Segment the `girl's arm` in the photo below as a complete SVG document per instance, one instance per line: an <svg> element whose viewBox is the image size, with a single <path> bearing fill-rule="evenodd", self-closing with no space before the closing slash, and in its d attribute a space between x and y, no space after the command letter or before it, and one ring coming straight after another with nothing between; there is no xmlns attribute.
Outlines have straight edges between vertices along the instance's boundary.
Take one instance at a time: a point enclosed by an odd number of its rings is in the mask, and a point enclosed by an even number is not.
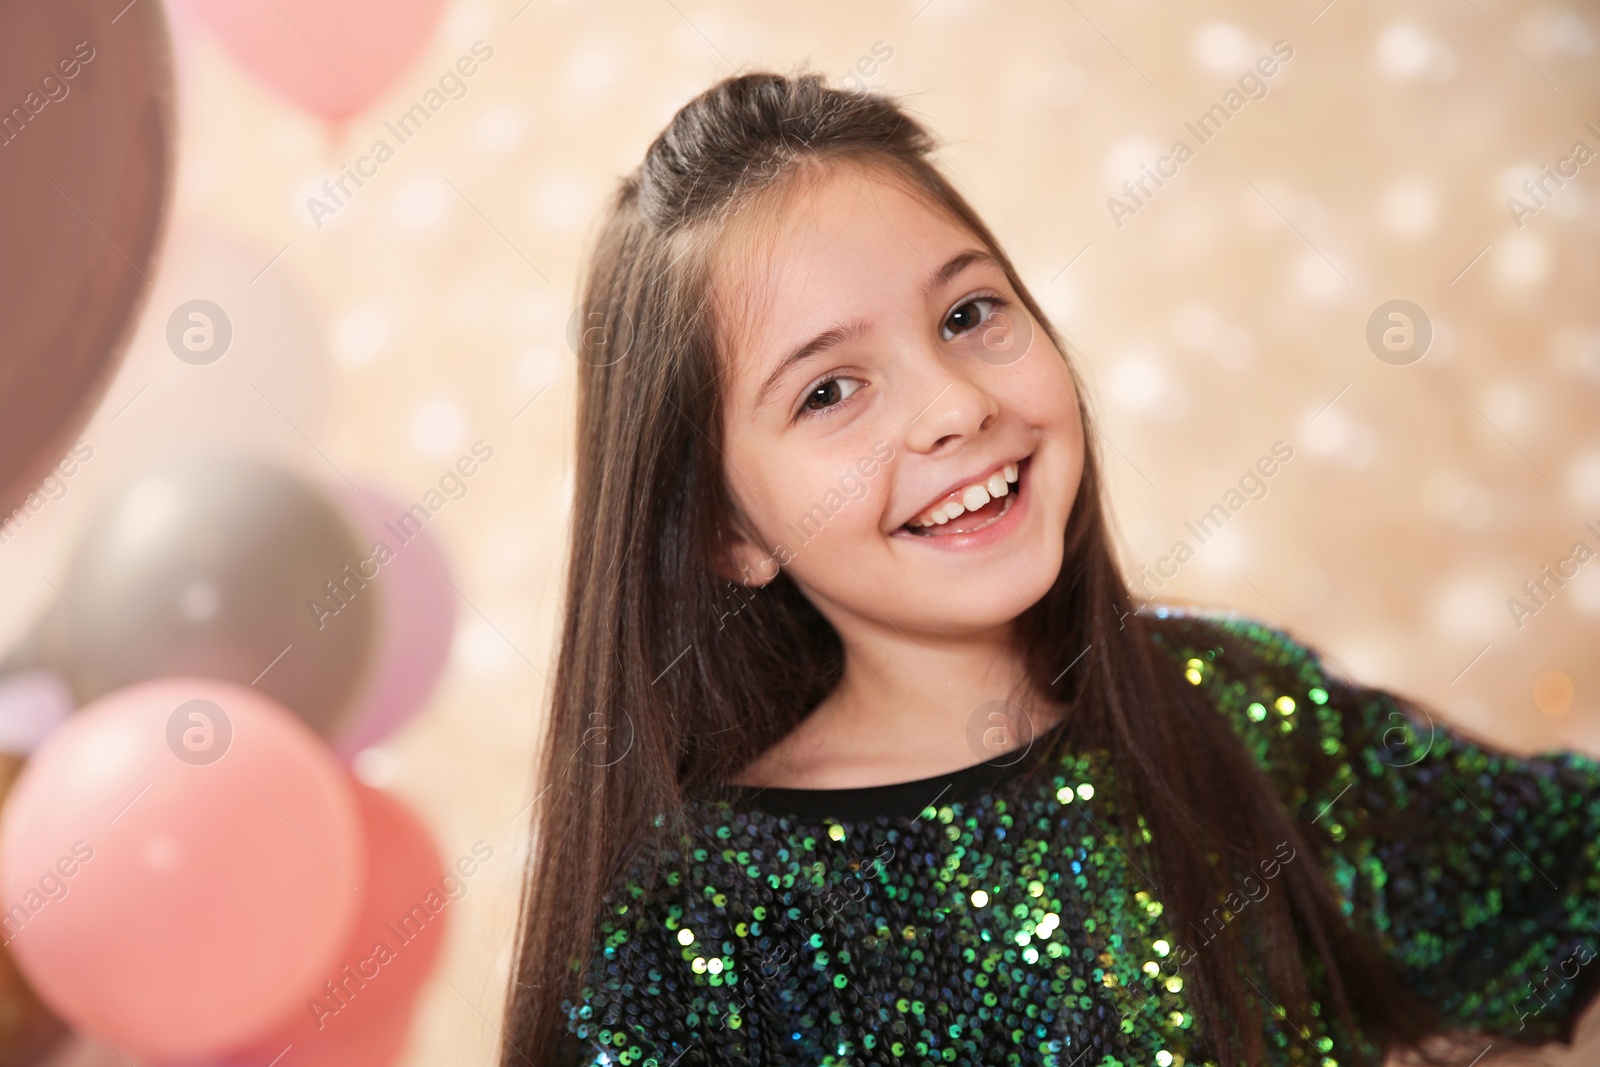
<svg viewBox="0 0 1600 1067"><path fill-rule="evenodd" d="M1401 697L1335 677L1314 652L1277 630L1237 617L1203 619L1179 615L1162 638L1191 682L1202 687L1244 740L1323 859L1347 915L1394 962L1408 986L1462 1026L1484 1032L1570 1041L1577 1018L1600 984L1600 762L1567 751L1520 758L1471 741Z"/></svg>

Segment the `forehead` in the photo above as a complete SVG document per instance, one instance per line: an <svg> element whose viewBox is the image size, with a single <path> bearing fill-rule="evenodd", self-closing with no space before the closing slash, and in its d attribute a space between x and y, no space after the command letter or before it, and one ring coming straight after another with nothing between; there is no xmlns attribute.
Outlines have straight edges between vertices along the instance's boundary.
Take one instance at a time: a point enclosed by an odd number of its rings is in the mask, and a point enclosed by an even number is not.
<svg viewBox="0 0 1600 1067"><path fill-rule="evenodd" d="M925 280L954 250L980 243L943 206L901 177L859 164L834 164L805 173L728 225L712 274L719 348L730 362L733 380L745 382L780 357L785 346L841 320L857 317L878 318L889 299L916 299Z"/></svg>

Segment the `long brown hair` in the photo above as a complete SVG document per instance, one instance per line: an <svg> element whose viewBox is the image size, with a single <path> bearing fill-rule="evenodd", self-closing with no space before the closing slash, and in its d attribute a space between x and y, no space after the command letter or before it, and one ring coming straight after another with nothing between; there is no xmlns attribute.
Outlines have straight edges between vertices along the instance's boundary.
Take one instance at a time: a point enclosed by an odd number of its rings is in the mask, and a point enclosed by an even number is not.
<svg viewBox="0 0 1600 1067"><path fill-rule="evenodd" d="M934 139L907 113L883 95L830 89L819 76L754 73L722 81L683 107L610 200L579 301L576 481L565 604L508 1012L504 1066L569 1062L560 1003L578 997L600 905L632 855L686 832L681 809L691 798L709 795L799 723L839 682L844 662L839 636L782 571L763 589L743 592L737 625L722 625L730 593L716 556L735 515L721 457L723 367L707 280L729 222L802 174L849 162L895 177L966 228L999 261L1030 314L1064 354L1065 347L986 226L930 160ZM1071 707L1067 725L1038 756L1041 764L1080 747L1106 750L1126 797L1124 837L1140 845L1181 928L1202 923L1223 893L1280 841L1310 850L1272 786L1217 711L1175 671L1151 638L1157 620L1138 611L1112 551L1088 406L1079 387L1087 454L1056 583L1017 623L1028 669L1041 691ZM1262 960L1272 998L1293 1022L1331 1007L1345 1030L1387 1048L1411 1048L1432 1029L1433 1017L1405 993L1375 950L1350 930L1315 863L1284 865L1285 893L1271 895L1198 953L1190 986L1202 1027L1222 1065L1263 1061L1265 1019L1244 986L1247 957ZM1076 670L1060 668L1091 648Z"/></svg>

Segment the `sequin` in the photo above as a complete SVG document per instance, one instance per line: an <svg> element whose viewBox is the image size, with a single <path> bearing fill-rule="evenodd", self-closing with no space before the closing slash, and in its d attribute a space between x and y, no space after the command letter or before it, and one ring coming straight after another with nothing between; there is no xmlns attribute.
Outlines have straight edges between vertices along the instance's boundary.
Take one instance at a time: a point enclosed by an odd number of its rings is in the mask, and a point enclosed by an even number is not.
<svg viewBox="0 0 1600 1067"><path fill-rule="evenodd" d="M1115 1067L1199 1065L1195 1019L1180 964L1194 935L1173 928L1159 895L1131 863L1119 831L1117 778L1101 753L1083 752L1027 778L903 818L810 820L707 801L689 810L698 834L648 882L637 864L607 898L582 996L563 1004L568 1026L599 1064L982 1064ZM1600 763L1570 752L1518 758L1476 746L1441 725L1410 723L1389 694L1344 682L1284 633L1238 616L1201 616L1165 608L1157 636L1175 671L1209 698L1269 777L1315 850L1328 878L1343 911L1390 960L1405 984L1463 1027L1549 1039L1569 1036L1600 945ZM1269 1064L1328 1067L1373 1061L1375 1051L1361 1035L1341 1033L1327 1010L1297 1027L1267 1004ZM1247 669L1247 652L1271 672Z"/></svg>

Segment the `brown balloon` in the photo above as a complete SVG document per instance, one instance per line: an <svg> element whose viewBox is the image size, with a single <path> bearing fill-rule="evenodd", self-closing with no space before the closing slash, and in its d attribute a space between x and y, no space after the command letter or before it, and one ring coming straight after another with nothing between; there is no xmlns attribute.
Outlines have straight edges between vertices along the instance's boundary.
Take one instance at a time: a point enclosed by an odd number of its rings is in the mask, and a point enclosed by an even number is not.
<svg viewBox="0 0 1600 1067"><path fill-rule="evenodd" d="M38 1062L66 1036L68 1028L46 1008L25 982L3 944L13 931L4 929L0 934L0 1067L27 1067ZM7 752L0 752L0 807L24 763L22 758ZM9 908L12 902L5 902L0 908Z"/></svg>
<svg viewBox="0 0 1600 1067"><path fill-rule="evenodd" d="M150 287L156 252L169 209L174 163L174 81L167 25L159 2L117 0L0 0L0 218L0 483L0 517L9 514L62 456L109 384Z"/></svg>
<svg viewBox="0 0 1600 1067"><path fill-rule="evenodd" d="M259 460L230 454L190 455L168 461L123 484L93 514L46 618L8 668L30 661L52 668L67 682L80 706L113 689L165 676L192 674L252 685L300 715L326 737L333 735L353 703L372 663L381 590L354 573L365 554L343 514L326 496L300 476Z"/></svg>

